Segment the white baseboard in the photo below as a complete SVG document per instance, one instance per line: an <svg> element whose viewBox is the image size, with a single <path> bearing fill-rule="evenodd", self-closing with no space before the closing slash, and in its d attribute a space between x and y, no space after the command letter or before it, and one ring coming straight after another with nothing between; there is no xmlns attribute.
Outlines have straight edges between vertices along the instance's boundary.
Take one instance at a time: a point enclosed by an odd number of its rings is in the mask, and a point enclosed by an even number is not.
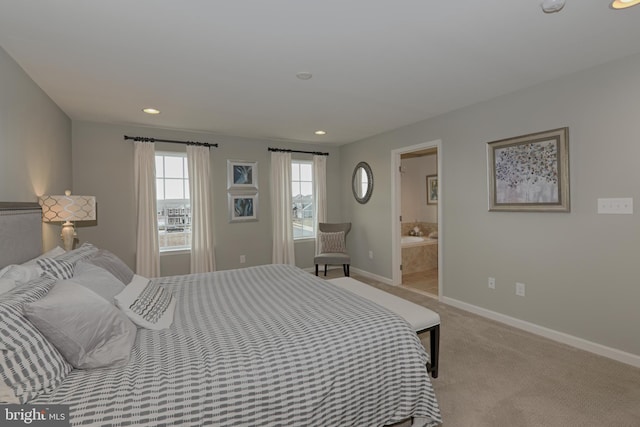
<svg viewBox="0 0 640 427"><path fill-rule="evenodd" d="M311 267L305 268L302 268L303 270L313 274L315 274L315 266ZM341 266L328 266L327 271L339 269L341 270L344 268ZM324 273L324 267L320 267L319 270L319 274L321 277Z"/></svg>
<svg viewBox="0 0 640 427"><path fill-rule="evenodd" d="M561 332L557 331L529 322L483 308L441 295L439 299L441 302L472 313L549 339L586 351L605 357L636 367L640 368L640 356L596 343ZM393 285L392 279L374 274L367 271L355 268L351 268L351 272L389 285Z"/></svg>
<svg viewBox="0 0 640 427"><path fill-rule="evenodd" d="M368 278L388 285L392 285L393 284L392 279L374 274L367 271L355 268L350 268L350 272L352 272Z"/></svg>
<svg viewBox="0 0 640 427"><path fill-rule="evenodd" d="M350 267L350 273L354 273L385 284L392 285L392 280L388 278L381 276L359 269ZM310 267L302 269L315 275L315 267ZM342 270L343 266L329 266L328 269L329 270L339 269ZM323 268L319 268L319 275L322 276L323 274Z"/></svg>
<svg viewBox="0 0 640 427"><path fill-rule="evenodd" d="M612 348L564 333L560 332L525 321L480 307L447 297L441 297L440 301L449 305L508 325L561 343L624 363L632 366L640 368L640 356Z"/></svg>

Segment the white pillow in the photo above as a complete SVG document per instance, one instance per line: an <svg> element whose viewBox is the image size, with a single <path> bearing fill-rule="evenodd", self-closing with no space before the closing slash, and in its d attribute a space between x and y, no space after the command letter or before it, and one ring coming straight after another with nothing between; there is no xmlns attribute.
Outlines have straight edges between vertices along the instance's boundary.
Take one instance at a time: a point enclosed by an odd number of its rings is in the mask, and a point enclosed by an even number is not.
<svg viewBox="0 0 640 427"><path fill-rule="evenodd" d="M95 293L78 284L64 281L57 283L45 297L32 303L25 304L23 309L26 317L58 350L74 368L85 369L124 365L128 362L137 331L136 327L122 312Z"/></svg>
<svg viewBox="0 0 640 427"><path fill-rule="evenodd" d="M26 283L39 277L43 271L40 267L35 264L31 265L10 265L0 270L0 279L6 279L15 281L14 285L17 286Z"/></svg>
<svg viewBox="0 0 640 427"><path fill-rule="evenodd" d="M59 246L39 256L19 265L9 265L0 270L0 294L1 294L15 287L40 277L43 271L37 264L37 260L46 257L55 257L66 252ZM14 284L9 289L9 280Z"/></svg>
<svg viewBox="0 0 640 427"><path fill-rule="evenodd" d="M84 242L80 247L65 253L56 257L56 259L66 261L74 265L78 262L86 259L94 255L98 250L98 248L90 243Z"/></svg>
<svg viewBox="0 0 640 427"><path fill-rule="evenodd" d="M122 292L115 296L115 304L119 308L136 324L141 327L149 329L158 330L169 328L173 321L176 301L172 294L145 277L134 275L133 279L125 288Z"/></svg>
<svg viewBox="0 0 640 427"><path fill-rule="evenodd" d="M67 252L64 249L59 246L58 246L54 248L37 257L30 260L24 263L22 263L23 267L25 265L35 265L37 260L41 258L54 258Z"/></svg>
<svg viewBox="0 0 640 427"><path fill-rule="evenodd" d="M73 277L70 281L77 283L89 289L104 298L112 304L114 304L114 297L123 290L125 289L125 285L111 273L105 269L84 261L81 261L76 264Z"/></svg>
<svg viewBox="0 0 640 427"><path fill-rule="evenodd" d="M1 278L0 279L0 295L9 291L15 287L15 281L11 279Z"/></svg>

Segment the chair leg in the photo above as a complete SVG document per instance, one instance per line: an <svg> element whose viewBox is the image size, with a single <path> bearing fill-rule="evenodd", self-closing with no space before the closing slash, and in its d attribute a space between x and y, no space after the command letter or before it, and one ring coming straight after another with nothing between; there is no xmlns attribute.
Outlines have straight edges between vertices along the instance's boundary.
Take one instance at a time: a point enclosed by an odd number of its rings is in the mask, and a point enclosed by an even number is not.
<svg viewBox="0 0 640 427"><path fill-rule="evenodd" d="M324 276L328 275L327 274L327 264L325 264L324 267Z"/></svg>
<svg viewBox="0 0 640 427"><path fill-rule="evenodd" d="M318 264L315 264L315 275L318 276L318 266L319 268Z"/></svg>
<svg viewBox="0 0 640 427"><path fill-rule="evenodd" d="M343 264L343 271L345 276L348 277L350 276L350 270L349 272L350 265L348 264Z"/></svg>

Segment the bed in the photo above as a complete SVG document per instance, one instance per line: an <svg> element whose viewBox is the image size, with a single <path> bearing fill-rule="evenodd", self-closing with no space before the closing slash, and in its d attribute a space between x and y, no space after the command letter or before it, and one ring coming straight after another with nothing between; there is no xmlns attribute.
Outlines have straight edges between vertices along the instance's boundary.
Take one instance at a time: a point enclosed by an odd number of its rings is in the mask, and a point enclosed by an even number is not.
<svg viewBox="0 0 640 427"><path fill-rule="evenodd" d="M284 265L267 265L212 273L159 278L151 281L175 300L175 310L170 328L155 330L138 327L128 362L123 366L92 369L71 369L55 387L49 387L28 401L34 405L67 404L72 425L288 426L384 426L408 420L414 425L435 426L441 423L439 409L426 367L428 356L410 325L397 315L295 267ZM0 239L9 238L4 220L14 215L0 215ZM32 249L22 252L22 261L11 255L11 263L22 262L35 254ZM56 289L52 278L45 287ZM0 255L0 269L8 261ZM16 241L25 239L21 233Z"/></svg>

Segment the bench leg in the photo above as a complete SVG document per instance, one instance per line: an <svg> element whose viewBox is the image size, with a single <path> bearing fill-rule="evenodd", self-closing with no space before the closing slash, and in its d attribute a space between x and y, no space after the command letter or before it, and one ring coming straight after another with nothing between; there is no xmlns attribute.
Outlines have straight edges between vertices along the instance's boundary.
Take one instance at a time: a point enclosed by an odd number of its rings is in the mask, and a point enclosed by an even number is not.
<svg viewBox="0 0 640 427"><path fill-rule="evenodd" d="M437 325L431 329L429 333L430 335L430 347L431 369L431 374L433 378L438 378L439 347L440 325Z"/></svg>
<svg viewBox="0 0 640 427"><path fill-rule="evenodd" d="M318 276L318 272L319 266L318 264L315 264L315 275Z"/></svg>
<svg viewBox="0 0 640 427"><path fill-rule="evenodd" d="M324 267L324 276L328 275L327 274L327 264L325 264Z"/></svg>

